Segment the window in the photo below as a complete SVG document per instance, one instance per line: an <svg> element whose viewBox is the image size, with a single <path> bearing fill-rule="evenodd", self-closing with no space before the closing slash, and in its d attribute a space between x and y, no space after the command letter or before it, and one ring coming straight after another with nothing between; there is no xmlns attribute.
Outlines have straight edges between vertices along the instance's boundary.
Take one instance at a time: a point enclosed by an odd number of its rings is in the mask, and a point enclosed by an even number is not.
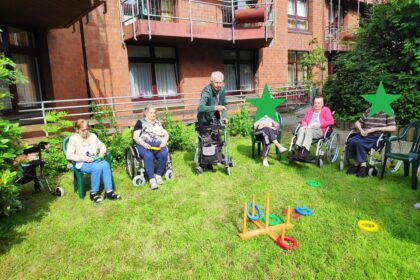
<svg viewBox="0 0 420 280"><path fill-rule="evenodd" d="M40 101L42 96L40 79L38 51L36 47L34 33L28 30L6 26L2 26L0 29L4 31L0 35L0 53L1 53L10 58L16 63L16 67L21 71L26 78L28 82L26 83L14 85L0 85L0 90L9 91L13 96L13 98L9 97L3 98L2 102L4 103L6 111L4 112L7 114L15 114L18 110L18 103L27 103L19 105L19 107L34 107L38 106L35 102Z"/></svg>
<svg viewBox="0 0 420 280"><path fill-rule="evenodd" d="M308 0L288 0L288 28L291 29L307 31L308 29Z"/></svg>
<svg viewBox="0 0 420 280"><path fill-rule="evenodd" d="M132 97L154 97L173 96L177 95L177 81L178 81L176 52L174 47L148 46L128 46L129 65L129 69L131 93Z"/></svg>
<svg viewBox="0 0 420 280"><path fill-rule="evenodd" d="M300 58L305 52L289 51L288 54L288 83L290 86L301 85L307 78L307 68L298 63Z"/></svg>
<svg viewBox="0 0 420 280"><path fill-rule="evenodd" d="M224 65L225 87L226 91L243 90L249 90L253 88L254 84L254 52L249 50L224 50Z"/></svg>

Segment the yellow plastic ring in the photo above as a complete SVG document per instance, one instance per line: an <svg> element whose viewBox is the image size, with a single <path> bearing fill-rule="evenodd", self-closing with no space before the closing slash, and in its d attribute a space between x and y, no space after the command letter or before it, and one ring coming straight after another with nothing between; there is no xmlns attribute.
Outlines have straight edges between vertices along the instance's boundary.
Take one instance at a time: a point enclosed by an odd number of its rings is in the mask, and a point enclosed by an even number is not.
<svg viewBox="0 0 420 280"><path fill-rule="evenodd" d="M368 232L374 232L378 231L379 228L377 224L372 221L366 220L360 220L358 223L358 227L362 230Z"/></svg>

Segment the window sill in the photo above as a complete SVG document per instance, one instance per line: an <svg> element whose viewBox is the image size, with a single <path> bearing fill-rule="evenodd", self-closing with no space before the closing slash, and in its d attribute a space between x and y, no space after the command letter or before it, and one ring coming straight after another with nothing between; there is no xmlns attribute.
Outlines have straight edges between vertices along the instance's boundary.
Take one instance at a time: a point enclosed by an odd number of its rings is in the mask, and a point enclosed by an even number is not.
<svg viewBox="0 0 420 280"><path fill-rule="evenodd" d="M306 31L307 30L292 29L288 29L288 33L292 33L306 35L312 35L312 32Z"/></svg>
<svg viewBox="0 0 420 280"><path fill-rule="evenodd" d="M153 96L147 97L131 97L132 101L136 102L141 101L152 101L169 100L174 100L179 99L182 97L177 93L176 95L166 96L167 97L154 95Z"/></svg>

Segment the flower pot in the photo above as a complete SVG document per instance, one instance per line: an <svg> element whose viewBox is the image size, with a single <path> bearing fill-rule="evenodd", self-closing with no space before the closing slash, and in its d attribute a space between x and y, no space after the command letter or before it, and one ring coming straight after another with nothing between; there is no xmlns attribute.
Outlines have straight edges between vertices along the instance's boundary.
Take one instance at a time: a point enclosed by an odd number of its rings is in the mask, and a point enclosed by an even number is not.
<svg viewBox="0 0 420 280"><path fill-rule="evenodd" d="M238 24L249 23L264 22L265 20L265 10L262 8L254 8L250 9L243 9L235 10L234 17L235 15L235 22Z"/></svg>
<svg viewBox="0 0 420 280"><path fill-rule="evenodd" d="M346 31L342 31L344 32L340 32L339 36L340 40L346 41L350 41L355 39L356 37L357 36L353 33Z"/></svg>

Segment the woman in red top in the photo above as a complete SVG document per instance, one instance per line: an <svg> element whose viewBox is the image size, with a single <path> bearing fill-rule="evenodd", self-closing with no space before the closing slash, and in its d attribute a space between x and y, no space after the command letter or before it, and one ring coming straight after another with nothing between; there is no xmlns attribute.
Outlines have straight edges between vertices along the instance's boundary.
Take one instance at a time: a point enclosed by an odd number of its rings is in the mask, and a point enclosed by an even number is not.
<svg viewBox="0 0 420 280"><path fill-rule="evenodd" d="M297 158L305 160L307 158L311 144L312 144L312 139L321 138L325 132L328 126L334 125L334 120L330 109L324 106L324 96L316 96L314 100L314 105L306 112L305 116L301 122L301 126L298 132L296 144L297 144L298 148Z"/></svg>

